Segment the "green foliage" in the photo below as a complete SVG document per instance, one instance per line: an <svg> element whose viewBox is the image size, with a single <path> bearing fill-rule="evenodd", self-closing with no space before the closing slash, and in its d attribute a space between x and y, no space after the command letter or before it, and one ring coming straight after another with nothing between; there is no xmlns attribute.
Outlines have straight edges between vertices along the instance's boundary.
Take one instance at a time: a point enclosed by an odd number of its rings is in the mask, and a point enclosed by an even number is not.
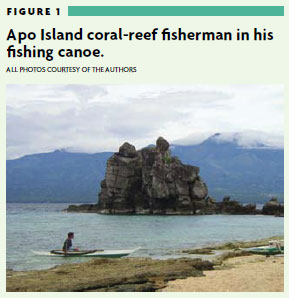
<svg viewBox="0 0 289 298"><path fill-rule="evenodd" d="M163 161L166 163L164 164L169 164L167 165L171 164L172 159L169 152L165 152L165 154L163 158Z"/></svg>
<svg viewBox="0 0 289 298"><path fill-rule="evenodd" d="M163 158L163 159L165 163L166 164L170 164L171 162L171 158L166 156Z"/></svg>

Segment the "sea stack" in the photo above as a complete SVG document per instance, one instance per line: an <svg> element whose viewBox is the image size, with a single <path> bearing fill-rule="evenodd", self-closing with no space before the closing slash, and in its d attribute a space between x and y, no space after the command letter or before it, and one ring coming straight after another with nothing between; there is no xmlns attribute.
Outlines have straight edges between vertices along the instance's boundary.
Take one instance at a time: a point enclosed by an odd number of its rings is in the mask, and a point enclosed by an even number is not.
<svg viewBox="0 0 289 298"><path fill-rule="evenodd" d="M151 146L137 151L134 146L126 142L120 147L118 152L108 159L105 178L101 183L101 190L99 196L99 201L97 207L97 212L104 214L195 214L209 206L206 198L208 194L208 190L206 185L199 176L199 168L195 166L185 165L176 157L172 157L169 149L170 145L163 137L159 137L156 142L156 146Z"/></svg>

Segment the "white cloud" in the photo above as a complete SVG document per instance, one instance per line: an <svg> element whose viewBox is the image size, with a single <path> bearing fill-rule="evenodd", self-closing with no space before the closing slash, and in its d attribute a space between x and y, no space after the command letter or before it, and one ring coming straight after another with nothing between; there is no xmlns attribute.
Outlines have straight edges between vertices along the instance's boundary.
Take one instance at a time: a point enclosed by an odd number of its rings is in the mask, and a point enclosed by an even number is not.
<svg viewBox="0 0 289 298"><path fill-rule="evenodd" d="M125 140L134 144L139 148L155 142L156 138L161 135L173 142L177 140L187 144L201 141L217 132L221 132L223 137L239 132L239 142L246 144L262 141L270 146L277 147L282 146L283 130L284 121L283 116L283 87L278 85L235 85L231 86L219 85L175 85L168 86L162 85L16 85L8 85L7 90L7 158L13 158L28 154L40 152L46 152L62 148L67 148L71 151L91 152L108 151L115 151Z"/></svg>
<svg viewBox="0 0 289 298"><path fill-rule="evenodd" d="M269 132L250 130L245 130L241 132L221 132L223 133L206 132L190 135L182 139L177 140L173 142L176 145L193 145L198 144L210 137L216 142L219 143L228 142L232 142L236 143L239 147L254 148L272 148L279 149L284 147L284 137L282 132L268 133Z"/></svg>

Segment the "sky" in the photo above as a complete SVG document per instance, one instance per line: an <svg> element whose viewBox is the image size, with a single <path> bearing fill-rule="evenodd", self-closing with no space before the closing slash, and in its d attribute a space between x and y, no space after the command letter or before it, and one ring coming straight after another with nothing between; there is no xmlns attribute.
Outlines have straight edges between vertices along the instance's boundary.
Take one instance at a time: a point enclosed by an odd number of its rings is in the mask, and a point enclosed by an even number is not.
<svg viewBox="0 0 289 298"><path fill-rule="evenodd" d="M30 85L7 85L6 101L7 107L7 159L17 158L24 155L64 149L68 151L93 153L107 151L117 151L120 145L126 141L135 145L137 149L154 143L159 136L166 138L170 143L183 145L196 144L201 142L215 133L221 133L219 141L228 141L235 139L242 146L251 147L260 142L268 146L276 148L283 148L284 123L284 89L282 85L47 85Z"/></svg>

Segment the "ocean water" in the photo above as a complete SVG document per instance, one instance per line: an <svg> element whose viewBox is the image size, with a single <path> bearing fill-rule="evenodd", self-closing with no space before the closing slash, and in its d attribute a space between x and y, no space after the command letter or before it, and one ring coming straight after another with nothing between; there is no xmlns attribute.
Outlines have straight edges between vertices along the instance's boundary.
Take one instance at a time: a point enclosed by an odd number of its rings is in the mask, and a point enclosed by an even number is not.
<svg viewBox="0 0 289 298"><path fill-rule="evenodd" d="M137 256L157 258L167 258L185 256L178 251L183 249L236 240L242 241L251 240L280 235L284 234L284 218L271 216L253 215L223 215L189 216L114 216L79 213L67 213L62 211L69 204L31 204L7 203L7 210L6 247L7 269L19 270L42 269L65 263L86 261L90 258L56 258L34 255L30 250L43 251L48 251L61 248L68 232L72 231L75 233L74 246L83 249L129 249L139 247L143 248L130 256Z"/></svg>

